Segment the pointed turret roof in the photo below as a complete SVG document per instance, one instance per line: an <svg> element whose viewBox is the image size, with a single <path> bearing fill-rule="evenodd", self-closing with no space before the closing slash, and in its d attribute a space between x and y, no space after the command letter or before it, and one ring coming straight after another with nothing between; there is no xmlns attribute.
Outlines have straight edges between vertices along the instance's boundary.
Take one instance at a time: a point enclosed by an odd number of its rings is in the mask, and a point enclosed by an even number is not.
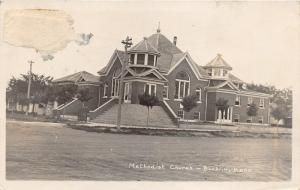
<svg viewBox="0 0 300 190"><path fill-rule="evenodd" d="M232 67L223 59L221 54L217 54L217 55L214 59L204 66L204 68L226 68L230 70L232 70Z"/></svg>
<svg viewBox="0 0 300 190"><path fill-rule="evenodd" d="M128 51L131 52L136 52L147 53L160 54L158 50L149 43L146 37L144 37L144 39L140 42L134 46Z"/></svg>

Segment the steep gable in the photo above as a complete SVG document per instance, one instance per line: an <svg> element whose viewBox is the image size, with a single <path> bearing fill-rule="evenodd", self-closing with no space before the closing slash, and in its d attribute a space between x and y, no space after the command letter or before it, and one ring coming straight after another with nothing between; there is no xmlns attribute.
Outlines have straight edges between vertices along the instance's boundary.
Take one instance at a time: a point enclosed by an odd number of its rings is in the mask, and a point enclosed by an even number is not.
<svg viewBox="0 0 300 190"><path fill-rule="evenodd" d="M99 71L98 72L99 75L103 76L107 75L110 71L114 64L118 64L123 65L128 59L128 55L124 52L119 50L115 50L108 63L108 64Z"/></svg>

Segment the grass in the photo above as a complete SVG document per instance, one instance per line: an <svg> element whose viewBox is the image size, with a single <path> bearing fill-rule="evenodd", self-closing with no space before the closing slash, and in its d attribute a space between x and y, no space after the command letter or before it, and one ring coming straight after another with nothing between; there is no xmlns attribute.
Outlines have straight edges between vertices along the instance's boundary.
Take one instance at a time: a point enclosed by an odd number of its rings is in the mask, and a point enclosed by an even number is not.
<svg viewBox="0 0 300 190"><path fill-rule="evenodd" d="M8 180L95 180L142 181L146 180L155 181L175 180L186 181L267 181L289 180L291 176L291 139L267 139L210 137L158 136L123 134L93 133L69 128L62 124L32 122L8 121L7 125L6 164L6 176ZM129 168L130 164L163 165L165 169ZM247 169L247 172L229 172L233 169ZM217 171L204 169L208 167L226 169ZM186 169L192 166L192 170Z"/></svg>

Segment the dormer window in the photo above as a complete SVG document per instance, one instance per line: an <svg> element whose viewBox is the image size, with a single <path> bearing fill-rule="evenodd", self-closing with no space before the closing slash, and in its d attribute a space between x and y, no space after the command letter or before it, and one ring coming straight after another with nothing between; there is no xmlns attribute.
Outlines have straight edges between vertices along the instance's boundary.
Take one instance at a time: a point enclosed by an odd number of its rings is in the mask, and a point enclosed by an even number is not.
<svg viewBox="0 0 300 190"><path fill-rule="evenodd" d="M223 70L223 77L226 77L228 75L228 71L224 69Z"/></svg>
<svg viewBox="0 0 300 190"><path fill-rule="evenodd" d="M207 71L209 76L212 76L212 69L208 69Z"/></svg>
<svg viewBox="0 0 300 190"><path fill-rule="evenodd" d="M137 63L136 64L140 65L144 65L145 63L145 54L137 54Z"/></svg>
<svg viewBox="0 0 300 190"><path fill-rule="evenodd" d="M135 65L144 65L155 66L157 61L157 55L149 54L137 53L134 53L130 54L130 64Z"/></svg>
<svg viewBox="0 0 300 190"><path fill-rule="evenodd" d="M153 66L154 66L154 55L148 55L148 65Z"/></svg>
<svg viewBox="0 0 300 190"><path fill-rule="evenodd" d="M130 63L133 64L134 64L135 60L135 54L131 54L130 57Z"/></svg>
<svg viewBox="0 0 300 190"><path fill-rule="evenodd" d="M222 77L227 77L228 75L228 70L227 70L223 68L209 68L211 69L207 69L208 75L210 76L224 78Z"/></svg>
<svg viewBox="0 0 300 190"><path fill-rule="evenodd" d="M215 75L213 76L220 76L221 74L221 69L217 68L212 69L214 70L213 74Z"/></svg>

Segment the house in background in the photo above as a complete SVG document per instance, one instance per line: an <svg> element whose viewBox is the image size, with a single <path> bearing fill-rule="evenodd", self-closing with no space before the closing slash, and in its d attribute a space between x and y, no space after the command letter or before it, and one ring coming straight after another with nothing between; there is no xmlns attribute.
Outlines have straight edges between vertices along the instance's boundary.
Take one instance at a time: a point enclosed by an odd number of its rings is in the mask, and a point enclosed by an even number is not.
<svg viewBox="0 0 300 190"><path fill-rule="evenodd" d="M160 122L165 125L171 125L178 117L182 120L235 123L250 123L269 124L270 111L269 102L270 95L248 90L244 82L231 73L233 68L223 59L222 55L218 54L214 59L207 64L203 66L196 63L188 52L184 52L177 47L177 37L173 37L173 42L166 38L158 28L157 33L143 39L129 50L127 55L124 51L115 50L106 66L98 72L99 76L95 76L89 73L87 78L86 74L76 74L54 80L54 84L58 86L63 85L70 82L84 88L90 88L90 94L93 98L90 102L90 118L92 122L111 123L115 122L119 92L120 80L121 75L124 75L123 113L124 123L132 125L136 124L140 125L136 118L137 116L142 117L146 114L143 107L139 105L139 95L145 93L154 94L160 99L160 105L153 109L153 122L158 122L154 125L160 125ZM184 112L181 103L184 96L195 94L198 99L196 107L188 113ZM220 110L216 107L216 103L219 98L223 98L228 100L228 109L222 114ZM248 106L252 103L255 103L259 109L256 117L248 117L247 112ZM121 73L122 65L127 65L125 72ZM69 102L68 106L61 107L62 110L73 105ZM73 112L76 112L75 107ZM125 63L129 60L128 64Z"/></svg>

